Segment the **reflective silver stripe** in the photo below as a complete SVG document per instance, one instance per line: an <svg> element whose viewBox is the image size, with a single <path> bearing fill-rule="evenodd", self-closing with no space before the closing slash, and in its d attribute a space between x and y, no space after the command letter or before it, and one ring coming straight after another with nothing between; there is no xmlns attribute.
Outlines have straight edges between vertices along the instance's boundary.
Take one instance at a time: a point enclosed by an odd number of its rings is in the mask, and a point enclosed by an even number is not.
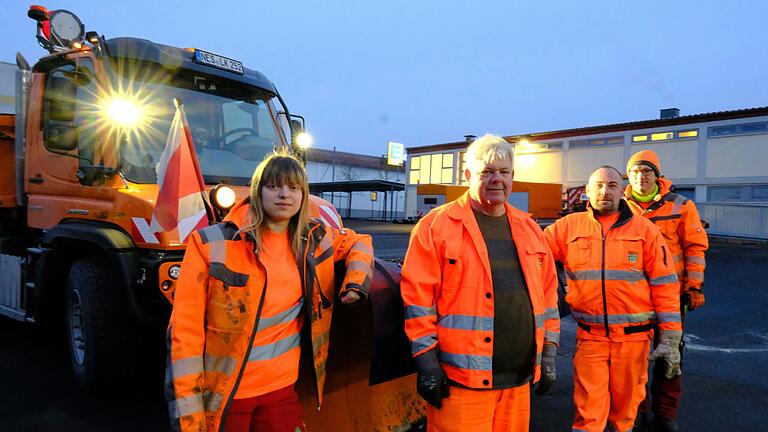
<svg viewBox="0 0 768 432"><path fill-rule="evenodd" d="M560 338L560 332L553 331L549 330L545 330L545 335L544 335L546 343L547 342L551 342L557 344L559 344Z"/></svg>
<svg viewBox="0 0 768 432"><path fill-rule="evenodd" d="M672 322L677 323L681 322L681 316L679 312L657 312L656 315L658 322L663 323L668 322Z"/></svg>
<svg viewBox="0 0 768 432"><path fill-rule="evenodd" d="M426 316L436 316L436 309L434 306L428 307L419 306L415 305L405 306L405 319L411 319L418 318Z"/></svg>
<svg viewBox="0 0 768 432"><path fill-rule="evenodd" d="M625 281L633 283L645 279L645 275L644 271L636 270L605 270L605 280L614 280ZM597 281L602 280L602 270L581 270L577 271L567 270L567 274L570 279L582 281Z"/></svg>
<svg viewBox="0 0 768 432"><path fill-rule="evenodd" d="M492 370L492 356L484 356L460 354L455 354L442 351L438 354L441 362L461 369L478 370L488 371Z"/></svg>
<svg viewBox="0 0 768 432"><path fill-rule="evenodd" d="M300 345L300 333L296 333L270 344L258 346L253 346L249 356L248 361L262 361L271 359L283 354Z"/></svg>
<svg viewBox="0 0 768 432"><path fill-rule="evenodd" d="M182 359L174 360L171 365L171 370L173 375L173 379L189 375L202 373L204 369L204 364L202 356L192 356Z"/></svg>
<svg viewBox="0 0 768 432"><path fill-rule="evenodd" d="M537 328L543 328L546 320L544 314L538 314L534 315L535 327Z"/></svg>
<svg viewBox="0 0 768 432"><path fill-rule="evenodd" d="M686 275L689 280L703 281L704 280L704 276L703 272L693 271L688 271L687 270Z"/></svg>
<svg viewBox="0 0 768 432"><path fill-rule="evenodd" d="M544 312L544 318L547 319L559 319L560 317L559 313L559 309L556 307L552 308L546 308Z"/></svg>
<svg viewBox="0 0 768 432"><path fill-rule="evenodd" d="M313 348L313 353L317 353L324 344L328 343L329 339L329 331L327 331L322 333L315 338L314 338L312 342Z"/></svg>
<svg viewBox="0 0 768 432"><path fill-rule="evenodd" d="M424 336L412 341L411 344L411 351L414 355L428 348L437 343L437 338L435 334L429 334L431 335Z"/></svg>
<svg viewBox="0 0 768 432"><path fill-rule="evenodd" d="M656 316L655 312L651 311L652 312L646 312L631 314L608 314L608 324L629 324L646 322L655 318ZM604 315L591 315L572 310L572 314L574 318L584 323L595 324L604 324Z"/></svg>
<svg viewBox="0 0 768 432"><path fill-rule="evenodd" d="M486 317L466 315L459 315L451 314L449 315L441 316L438 320L437 324L441 327L445 328L465 330L488 331L493 331L494 323L493 317Z"/></svg>
<svg viewBox="0 0 768 432"><path fill-rule="evenodd" d="M215 356L207 354L204 357L198 356L189 357L173 361L171 368L174 379L190 375L203 373L204 371L209 372L217 372L227 374L232 374L236 363L236 359L225 356Z"/></svg>
<svg viewBox="0 0 768 432"><path fill-rule="evenodd" d="M349 262L347 266L347 272L354 271L361 271L367 274L372 274L372 264L361 260L356 259Z"/></svg>
<svg viewBox="0 0 768 432"><path fill-rule="evenodd" d="M206 230L210 244L210 262L212 263L217 262L222 264L226 262L226 242L223 235L223 230L217 225L215 229Z"/></svg>
<svg viewBox="0 0 768 432"><path fill-rule="evenodd" d="M673 273L671 274L650 279L649 282L652 285L659 285L673 283L679 282L676 274Z"/></svg>
<svg viewBox="0 0 768 432"><path fill-rule="evenodd" d="M689 256L685 258L688 263L698 264L704 266L706 265L705 257L699 256Z"/></svg>
<svg viewBox="0 0 768 432"><path fill-rule="evenodd" d="M373 255L373 247L360 241L358 241L352 246L351 250L362 252L369 256Z"/></svg>
<svg viewBox="0 0 768 432"><path fill-rule="evenodd" d="M535 364L536 366L540 366L542 362L543 354L542 352L537 352L536 355L535 360Z"/></svg>
<svg viewBox="0 0 768 432"><path fill-rule="evenodd" d="M681 195L677 195L674 200L674 204L672 209L671 214L679 214L682 204L684 204L687 199L683 196Z"/></svg>
<svg viewBox="0 0 768 432"><path fill-rule="evenodd" d="M297 318L301 311L301 309L304 304L303 296L298 302L289 308L277 314L270 317L261 318L258 324L258 331L261 331L270 327L291 322Z"/></svg>
<svg viewBox="0 0 768 432"><path fill-rule="evenodd" d="M223 400L223 395L219 393L214 393L209 391L205 391L203 396L203 400L206 411L210 412L214 412L218 411L220 407Z"/></svg>
<svg viewBox="0 0 768 432"><path fill-rule="evenodd" d="M201 394L196 394L185 397L169 402L169 412L173 413L174 418L181 418L181 417L203 412L204 408L203 399Z"/></svg>
<svg viewBox="0 0 768 432"><path fill-rule="evenodd" d="M662 338L667 335L674 337L678 339L682 338L682 331L680 330L660 330L660 337Z"/></svg>
<svg viewBox="0 0 768 432"><path fill-rule="evenodd" d="M228 375L233 374L235 366L237 362L236 358L224 356L215 356L206 354L204 357L204 370L207 372L215 372L222 373Z"/></svg>

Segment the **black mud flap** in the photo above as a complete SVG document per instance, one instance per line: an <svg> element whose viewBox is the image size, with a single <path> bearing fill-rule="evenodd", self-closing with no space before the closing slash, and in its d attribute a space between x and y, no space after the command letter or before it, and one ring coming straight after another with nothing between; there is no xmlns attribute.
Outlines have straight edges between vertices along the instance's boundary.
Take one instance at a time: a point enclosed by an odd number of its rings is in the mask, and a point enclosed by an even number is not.
<svg viewBox="0 0 768 432"><path fill-rule="evenodd" d="M404 309L402 299L400 295L400 267L393 263L375 259L374 266L375 271L374 280L369 292L369 300L373 311L374 329L374 336L369 379L369 385L374 385L415 373L416 367L410 351L410 345L404 330Z"/></svg>

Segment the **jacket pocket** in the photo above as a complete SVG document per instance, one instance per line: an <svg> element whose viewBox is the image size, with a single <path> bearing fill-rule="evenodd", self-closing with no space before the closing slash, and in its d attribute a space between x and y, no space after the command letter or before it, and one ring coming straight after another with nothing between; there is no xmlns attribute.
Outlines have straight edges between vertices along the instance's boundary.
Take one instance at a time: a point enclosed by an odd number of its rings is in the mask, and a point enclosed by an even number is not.
<svg viewBox="0 0 768 432"><path fill-rule="evenodd" d="M572 268L588 266L592 262L600 262L593 259L593 254L595 254L596 241L589 237L580 236L569 239L567 246L567 257L566 259L568 266Z"/></svg>
<svg viewBox="0 0 768 432"><path fill-rule="evenodd" d="M251 289L246 286L232 286L215 277L209 278L209 298L206 310L206 328L217 331L239 332L243 332L251 316Z"/></svg>
<svg viewBox="0 0 768 432"><path fill-rule="evenodd" d="M442 289L449 291L458 289L462 284L464 275L465 259L458 245L452 244L446 244L443 260Z"/></svg>

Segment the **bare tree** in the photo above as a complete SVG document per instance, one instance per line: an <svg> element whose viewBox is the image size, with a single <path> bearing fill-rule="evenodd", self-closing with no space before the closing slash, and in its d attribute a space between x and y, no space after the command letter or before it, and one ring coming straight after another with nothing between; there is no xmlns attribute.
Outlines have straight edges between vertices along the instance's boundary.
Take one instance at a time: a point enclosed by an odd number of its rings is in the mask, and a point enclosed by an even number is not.
<svg viewBox="0 0 768 432"><path fill-rule="evenodd" d="M342 180L347 181L353 181L361 179L361 174L357 168L350 166L340 166L339 172L339 176Z"/></svg>

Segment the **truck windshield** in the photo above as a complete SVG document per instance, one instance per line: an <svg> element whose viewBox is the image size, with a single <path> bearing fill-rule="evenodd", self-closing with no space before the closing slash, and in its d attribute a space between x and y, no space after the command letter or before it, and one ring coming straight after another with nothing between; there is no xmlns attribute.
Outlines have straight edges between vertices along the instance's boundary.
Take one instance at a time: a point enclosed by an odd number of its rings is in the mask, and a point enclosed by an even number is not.
<svg viewBox="0 0 768 432"><path fill-rule="evenodd" d="M132 73L119 73L118 94L127 95L138 104L142 117L140 124L122 137L120 148L121 169L126 178L136 183L157 183L156 166L165 147L170 127L175 112L174 97L182 100L205 183L212 184L220 182L244 185L248 184L256 166L267 153L278 147L286 145L283 129L278 125L277 114L274 103L276 96L270 92L234 81L182 71L154 70L143 66L139 74L134 67Z"/></svg>

